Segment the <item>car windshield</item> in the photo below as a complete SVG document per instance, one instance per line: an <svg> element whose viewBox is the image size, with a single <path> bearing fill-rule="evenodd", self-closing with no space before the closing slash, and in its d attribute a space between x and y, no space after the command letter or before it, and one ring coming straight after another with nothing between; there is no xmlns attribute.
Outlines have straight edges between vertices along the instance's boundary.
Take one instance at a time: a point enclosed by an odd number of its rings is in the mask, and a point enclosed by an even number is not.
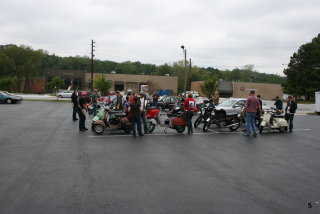
<svg viewBox="0 0 320 214"><path fill-rule="evenodd" d="M3 91L3 94L11 96L12 96L14 95L6 91Z"/></svg>
<svg viewBox="0 0 320 214"><path fill-rule="evenodd" d="M225 107L232 107L233 104L237 102L237 100L227 100L225 101L218 105L218 106Z"/></svg>

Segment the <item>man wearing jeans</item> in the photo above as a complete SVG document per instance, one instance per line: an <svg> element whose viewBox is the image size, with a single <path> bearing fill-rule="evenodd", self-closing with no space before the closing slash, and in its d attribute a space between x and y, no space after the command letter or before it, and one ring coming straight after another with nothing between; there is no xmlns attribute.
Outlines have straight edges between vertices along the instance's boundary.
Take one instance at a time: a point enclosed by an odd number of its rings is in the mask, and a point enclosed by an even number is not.
<svg viewBox="0 0 320 214"><path fill-rule="evenodd" d="M247 98L245 110L246 112L246 136L250 136L251 132L251 128L253 132L253 136L256 137L257 135L257 131L255 126L254 119L257 113L257 111L258 109L261 113L261 108L259 100L255 95L255 91L253 90L252 89L248 98Z"/></svg>
<svg viewBox="0 0 320 214"><path fill-rule="evenodd" d="M285 111L285 118L286 120L289 124L289 131L292 132L293 128L293 121L294 115L296 111L297 107L297 103L293 100L292 96L288 96L288 101Z"/></svg>

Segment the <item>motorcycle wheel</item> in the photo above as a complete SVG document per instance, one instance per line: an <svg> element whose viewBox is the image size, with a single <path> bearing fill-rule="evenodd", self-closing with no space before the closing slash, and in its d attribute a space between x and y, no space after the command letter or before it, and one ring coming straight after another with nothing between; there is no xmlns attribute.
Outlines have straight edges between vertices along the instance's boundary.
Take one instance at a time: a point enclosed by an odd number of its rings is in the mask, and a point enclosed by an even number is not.
<svg viewBox="0 0 320 214"><path fill-rule="evenodd" d="M262 134L263 128L263 126L260 126L259 129L259 133Z"/></svg>
<svg viewBox="0 0 320 214"><path fill-rule="evenodd" d="M179 133L183 133L185 130L185 126L175 126L176 131Z"/></svg>
<svg viewBox="0 0 320 214"><path fill-rule="evenodd" d="M204 132L208 131L209 127L210 129L211 123L209 122L205 122L203 126L203 132Z"/></svg>
<svg viewBox="0 0 320 214"><path fill-rule="evenodd" d="M130 127L132 126L124 126L123 129L125 133L129 134L130 133L132 128Z"/></svg>
<svg viewBox="0 0 320 214"><path fill-rule="evenodd" d="M282 125L279 129L279 132L283 133L287 131L287 127L283 126Z"/></svg>
<svg viewBox="0 0 320 214"><path fill-rule="evenodd" d="M155 128L155 124L154 124L150 122L150 123L147 124L147 130L150 134L151 133L153 132Z"/></svg>
<svg viewBox="0 0 320 214"><path fill-rule="evenodd" d="M239 118L236 117L231 120L231 124L237 124L233 126L231 126L228 128L232 131L234 131L236 130L240 127L241 123L241 122Z"/></svg>
<svg viewBox="0 0 320 214"><path fill-rule="evenodd" d="M200 124L202 120L202 116L201 115L195 120L194 125L194 127L197 128Z"/></svg>
<svg viewBox="0 0 320 214"><path fill-rule="evenodd" d="M104 131L105 127L99 124L95 124L94 126L93 124L93 131L97 134L102 134Z"/></svg>

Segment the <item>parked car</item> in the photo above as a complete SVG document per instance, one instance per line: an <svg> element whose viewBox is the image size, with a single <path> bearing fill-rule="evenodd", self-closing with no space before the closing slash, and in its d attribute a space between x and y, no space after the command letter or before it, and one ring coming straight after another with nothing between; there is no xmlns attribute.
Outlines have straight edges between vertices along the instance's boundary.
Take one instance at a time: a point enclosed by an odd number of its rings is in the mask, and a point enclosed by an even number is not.
<svg viewBox="0 0 320 214"><path fill-rule="evenodd" d="M226 111L227 115L236 114L240 114L245 106L246 104L246 99L242 98L230 98L232 99L225 100L225 101L221 103L217 106L216 107L217 110L223 109ZM270 110L270 107L266 105L266 104L263 99L262 102L262 108L265 112L265 110Z"/></svg>
<svg viewBox="0 0 320 214"><path fill-rule="evenodd" d="M58 92L57 97L64 98L71 98L71 96L73 92L71 91L64 91L59 93Z"/></svg>
<svg viewBox="0 0 320 214"><path fill-rule="evenodd" d="M165 110L163 109L167 109L171 110L177 102L179 98L177 97L179 96L163 96L158 102L158 104L159 108Z"/></svg>
<svg viewBox="0 0 320 214"><path fill-rule="evenodd" d="M23 100L22 97L18 96L15 95L5 91L0 91L0 103L14 104L15 103L19 102Z"/></svg>
<svg viewBox="0 0 320 214"><path fill-rule="evenodd" d="M189 93L190 95L190 93L193 94L193 98L196 98L200 96L199 92L195 91L186 91L186 95L187 97ZM185 93L183 93L183 97L185 94Z"/></svg>

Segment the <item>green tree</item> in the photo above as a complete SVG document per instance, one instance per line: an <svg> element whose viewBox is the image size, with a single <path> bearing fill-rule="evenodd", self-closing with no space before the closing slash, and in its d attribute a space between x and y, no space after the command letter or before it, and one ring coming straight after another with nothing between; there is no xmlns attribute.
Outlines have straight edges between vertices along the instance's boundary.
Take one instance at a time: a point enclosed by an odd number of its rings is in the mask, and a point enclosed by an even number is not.
<svg viewBox="0 0 320 214"><path fill-rule="evenodd" d="M287 93L295 95L293 96L304 95L308 99L315 96L315 91L320 91L320 33L318 36L312 39L312 41L301 46L298 51L291 56L289 64L287 69L284 69L284 73L287 77L287 81L284 85L285 91Z"/></svg>
<svg viewBox="0 0 320 214"><path fill-rule="evenodd" d="M102 75L100 76L99 76L97 80L94 81L94 87L100 91L105 95L108 94L109 89L110 89L112 84L111 83L110 81L106 81L103 75Z"/></svg>
<svg viewBox="0 0 320 214"><path fill-rule="evenodd" d="M12 79L13 78L8 77L4 77L6 78L1 78L0 81L0 90L7 91L12 91L12 90L14 83Z"/></svg>
<svg viewBox="0 0 320 214"><path fill-rule="evenodd" d="M213 76L213 77L207 80L201 85L200 86L202 92L209 98L218 90L219 82L219 80L217 76Z"/></svg>
<svg viewBox="0 0 320 214"><path fill-rule="evenodd" d="M51 91L55 91L55 92L64 87L65 85L64 81L59 77L55 77L48 83L47 84L47 88L53 90Z"/></svg>

